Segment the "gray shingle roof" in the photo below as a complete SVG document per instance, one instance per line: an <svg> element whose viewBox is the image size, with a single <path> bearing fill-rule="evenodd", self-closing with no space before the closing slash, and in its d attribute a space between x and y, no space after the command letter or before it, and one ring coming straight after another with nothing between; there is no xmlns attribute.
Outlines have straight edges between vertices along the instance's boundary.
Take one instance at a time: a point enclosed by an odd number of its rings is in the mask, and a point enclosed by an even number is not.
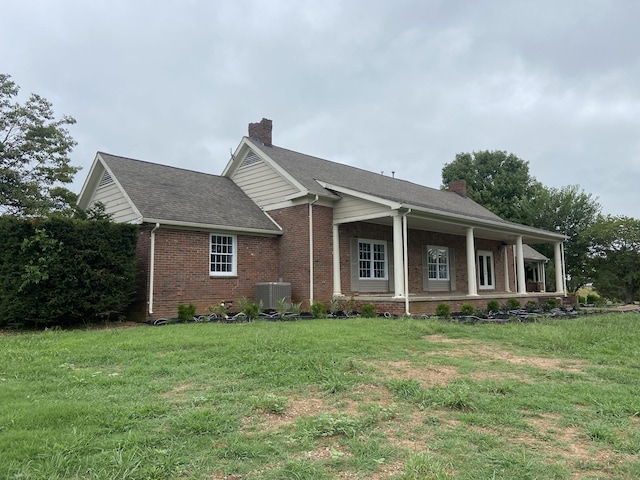
<svg viewBox="0 0 640 480"><path fill-rule="evenodd" d="M256 229L279 233L280 229L237 185L227 178L113 155L99 152L99 154L144 218L170 221L244 229Z"/></svg>
<svg viewBox="0 0 640 480"><path fill-rule="evenodd" d="M544 255L536 250L532 247L524 243L523 248L523 256L525 260L540 261L546 262L550 260Z"/></svg>
<svg viewBox="0 0 640 480"><path fill-rule="evenodd" d="M404 180L398 179L342 164L307 155L275 146L266 146L259 142L249 139L255 146L266 154L313 194L326 195L330 193L319 184L316 180L365 193L412 206L495 221L505 221L501 218L472 200L453 192L445 191L424 186Z"/></svg>

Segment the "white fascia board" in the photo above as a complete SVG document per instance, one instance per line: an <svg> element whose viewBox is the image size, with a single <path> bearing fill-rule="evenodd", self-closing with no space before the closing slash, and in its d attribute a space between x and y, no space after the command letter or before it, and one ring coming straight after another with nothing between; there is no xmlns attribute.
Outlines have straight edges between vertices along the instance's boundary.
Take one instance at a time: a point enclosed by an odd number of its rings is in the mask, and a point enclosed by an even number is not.
<svg viewBox="0 0 640 480"><path fill-rule="evenodd" d="M334 224L342 224L349 223L358 222L376 219L397 216L397 212L393 211L388 212L383 214L378 213L374 213L366 215L357 216L346 218L342 218L339 220L334 220Z"/></svg>
<svg viewBox="0 0 640 480"><path fill-rule="evenodd" d="M257 144L253 143L250 138L244 137L243 139L250 147L253 152L264 161L269 164L272 168L293 186L301 192L308 193L307 189L278 164L271 159Z"/></svg>
<svg viewBox="0 0 640 480"><path fill-rule="evenodd" d="M99 181L99 178L103 173L100 168L104 169L104 165L99 160L99 154L97 154L93 161L88 174L78 195L77 204L80 208L84 209L88 208L91 196L95 193L96 187ZM88 195L88 199L84 197Z"/></svg>
<svg viewBox="0 0 640 480"><path fill-rule="evenodd" d="M235 172L239 167L244 159L246 155L248 148L246 141L246 137L243 138L232 155L224 169L221 175L225 177L231 178Z"/></svg>
<svg viewBox="0 0 640 480"><path fill-rule="evenodd" d="M138 218L142 218L142 214L134 203L129 196L126 191L122 186L114 173L110 169L107 164L98 153L98 157L105 170L107 171L118 188L127 202L130 206Z"/></svg>
<svg viewBox="0 0 640 480"><path fill-rule="evenodd" d="M236 227L226 226L211 224L204 224L172 220L168 220L149 218L144 218L143 223L151 223L155 224L158 223L162 225L179 227L192 229L216 231L223 231L232 232L240 234L250 234L276 236L283 234L281 227L274 222L274 224L280 228L280 231L276 231L263 229Z"/></svg>
<svg viewBox="0 0 640 480"><path fill-rule="evenodd" d="M564 241L568 239L567 235L553 233L547 231L513 223L505 223L488 219L481 219L453 213L429 209L423 207L404 204L404 207L409 208L416 213L423 213L428 217L436 218L439 221L446 222L452 224L473 227L490 227L496 230L507 234L516 235L523 235L535 237L543 243L550 241Z"/></svg>
<svg viewBox="0 0 640 480"><path fill-rule="evenodd" d="M402 203L393 201L386 199L373 195L361 192L344 187L338 186L316 179L316 180L323 188L335 191L368 201L379 204L387 206L392 210L398 210L404 206Z"/></svg>

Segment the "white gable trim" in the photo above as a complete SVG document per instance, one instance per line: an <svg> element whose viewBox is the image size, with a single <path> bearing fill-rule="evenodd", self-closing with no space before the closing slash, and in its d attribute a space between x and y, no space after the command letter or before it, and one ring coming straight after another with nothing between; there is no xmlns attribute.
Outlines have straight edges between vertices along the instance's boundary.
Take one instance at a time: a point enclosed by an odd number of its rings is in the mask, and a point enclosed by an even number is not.
<svg viewBox="0 0 640 480"><path fill-rule="evenodd" d="M331 190L348 195L350 195L368 201L382 205L386 206L393 210L397 210L403 207L403 204L401 203L389 200L369 194L361 192L344 187L338 186L316 179L316 180L323 188Z"/></svg>
<svg viewBox="0 0 640 480"><path fill-rule="evenodd" d="M93 202L97 190L105 172L110 176L120 193L134 213L137 218L135 223L142 222L142 215L122 186L115 175L110 169L98 151L90 169L90 171L80 192L77 203L80 208L85 209L89 208Z"/></svg>
<svg viewBox="0 0 640 480"><path fill-rule="evenodd" d="M307 189L275 162L247 137L244 136L231 159L223 171L221 175L232 179L237 170L239 169L250 150L251 151L266 163L295 188L299 190L303 194L307 194Z"/></svg>

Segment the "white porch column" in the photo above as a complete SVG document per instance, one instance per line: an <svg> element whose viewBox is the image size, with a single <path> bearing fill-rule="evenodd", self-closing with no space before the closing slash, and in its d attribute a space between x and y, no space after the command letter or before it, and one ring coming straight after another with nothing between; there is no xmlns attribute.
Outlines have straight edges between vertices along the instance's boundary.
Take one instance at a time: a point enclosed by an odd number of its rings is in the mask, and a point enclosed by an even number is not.
<svg viewBox="0 0 640 480"><path fill-rule="evenodd" d="M561 250L561 243L557 241L554 245L555 276L556 286L556 293L560 293L564 294L564 289L563 266Z"/></svg>
<svg viewBox="0 0 640 480"><path fill-rule="evenodd" d="M526 293L526 282L524 262L523 253L523 245L522 236L517 236L516 241L516 257L517 279L517 292L521 294Z"/></svg>
<svg viewBox="0 0 640 480"><path fill-rule="evenodd" d="M511 292L509 274L509 265L508 252L507 254L508 249L506 245L503 248L503 262L504 266L503 270L504 270L505 291L507 292Z"/></svg>
<svg viewBox="0 0 640 480"><path fill-rule="evenodd" d="M339 234L339 224L333 224L333 242L332 246L333 260L333 296L341 296L341 284L340 261Z"/></svg>
<svg viewBox="0 0 640 480"><path fill-rule="evenodd" d="M476 264L475 255L475 249L474 242L473 227L468 227L466 230L466 248L467 266L468 288L468 296L478 296L477 289L476 273L475 262Z"/></svg>
<svg viewBox="0 0 640 480"><path fill-rule="evenodd" d="M402 218L399 214L393 217L393 243L394 265L394 298L404 297L404 258L403 237L402 228L403 230Z"/></svg>

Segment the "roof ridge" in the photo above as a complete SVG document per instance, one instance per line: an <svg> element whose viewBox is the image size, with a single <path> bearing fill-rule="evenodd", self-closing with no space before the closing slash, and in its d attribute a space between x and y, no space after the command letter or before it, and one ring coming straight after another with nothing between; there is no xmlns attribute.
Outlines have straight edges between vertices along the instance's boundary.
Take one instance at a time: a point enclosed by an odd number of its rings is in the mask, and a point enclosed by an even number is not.
<svg viewBox="0 0 640 480"><path fill-rule="evenodd" d="M184 172L188 172L197 174L204 175L221 178L227 178L223 176L211 173L203 172L191 169L153 162L123 156L119 155L116 155L101 151L96 152L101 155L105 155L116 158L124 160L131 161L164 168L179 170Z"/></svg>
<svg viewBox="0 0 640 480"><path fill-rule="evenodd" d="M273 148L293 153L293 154L300 155L314 159L360 171L373 175L378 175L384 178L410 184L421 188L425 188L440 192L449 193L456 193L438 188L432 187L401 178L391 177L368 170L364 168L338 162L313 155L310 155L306 153L300 152L287 148L275 145L268 146L263 144L257 146L260 147ZM249 137L245 137L251 140L256 140Z"/></svg>

